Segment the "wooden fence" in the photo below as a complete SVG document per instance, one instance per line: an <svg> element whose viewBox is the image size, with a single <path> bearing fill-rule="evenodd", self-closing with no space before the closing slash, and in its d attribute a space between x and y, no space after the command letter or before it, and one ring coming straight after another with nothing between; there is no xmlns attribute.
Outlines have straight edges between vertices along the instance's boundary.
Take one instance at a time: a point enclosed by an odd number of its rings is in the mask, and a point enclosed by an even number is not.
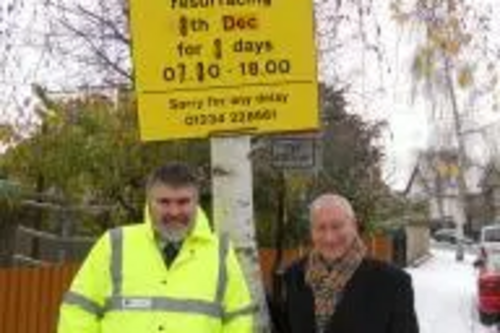
<svg viewBox="0 0 500 333"><path fill-rule="evenodd" d="M54 333L58 310L60 303L61 297L67 288L77 268L75 265L63 265L61 266L55 266L35 268L18 268L0 269L0 333Z"/></svg>
<svg viewBox="0 0 500 333"><path fill-rule="evenodd" d="M61 299L78 267L77 265L68 264L34 268L16 268L0 269L0 333L54 333ZM382 237L366 241L371 256L384 260L390 261L392 253L389 239ZM262 249L259 255L263 274L263 279L268 289L271 285L272 270L276 251L268 249ZM284 252L284 264L289 263L302 255L304 251L294 250L289 250Z"/></svg>
<svg viewBox="0 0 500 333"><path fill-rule="evenodd" d="M392 241L390 237L382 235L363 238L367 248L368 256L387 262L391 262L393 257L393 250ZM272 249L260 249L259 258L263 277L264 285L268 291L272 288L272 272L276 255L276 251ZM286 267L291 263L306 253L307 249L289 249L283 251L283 261L282 265Z"/></svg>

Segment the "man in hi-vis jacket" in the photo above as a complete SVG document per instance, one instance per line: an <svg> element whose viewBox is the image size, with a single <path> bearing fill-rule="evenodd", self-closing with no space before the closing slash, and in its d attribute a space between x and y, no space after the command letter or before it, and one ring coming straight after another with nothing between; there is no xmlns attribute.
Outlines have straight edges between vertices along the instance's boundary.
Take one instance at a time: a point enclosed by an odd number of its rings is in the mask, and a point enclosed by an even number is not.
<svg viewBox="0 0 500 333"><path fill-rule="evenodd" d="M249 333L253 331L253 319L254 309L246 283L235 254L225 235L218 237L211 230L206 216L198 204L199 192L195 175L188 166L178 163L170 163L153 172L147 182L147 205L143 223L114 229L103 235L93 248L74 280L61 306L58 333L151 333L155 332L190 333Z"/></svg>

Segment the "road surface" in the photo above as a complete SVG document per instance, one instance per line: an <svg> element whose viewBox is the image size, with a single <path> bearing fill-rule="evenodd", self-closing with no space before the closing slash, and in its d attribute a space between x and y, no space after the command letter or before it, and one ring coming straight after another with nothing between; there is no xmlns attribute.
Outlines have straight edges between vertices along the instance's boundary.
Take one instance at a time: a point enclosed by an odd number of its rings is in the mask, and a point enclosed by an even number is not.
<svg viewBox="0 0 500 333"><path fill-rule="evenodd" d="M500 332L493 327L485 327L479 323L476 307L476 272L472 265L474 256L468 255L463 263L456 263L453 250L433 249L432 258L417 268L407 269L413 278L415 293L417 314L419 318L421 333L487 333Z"/></svg>

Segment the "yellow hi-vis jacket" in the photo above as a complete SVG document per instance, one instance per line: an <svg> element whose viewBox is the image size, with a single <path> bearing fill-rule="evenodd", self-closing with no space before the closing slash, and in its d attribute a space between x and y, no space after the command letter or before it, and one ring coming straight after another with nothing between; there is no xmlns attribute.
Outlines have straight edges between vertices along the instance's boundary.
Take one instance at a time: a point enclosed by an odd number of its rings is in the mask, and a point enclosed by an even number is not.
<svg viewBox="0 0 500 333"><path fill-rule="evenodd" d="M216 333L248 333L253 331L254 307L243 275L234 252L225 236L218 237L213 234L203 211L199 209L193 231L184 242L178 255L169 269L165 264L156 240L151 220L147 213L143 224L114 229L104 235L95 245L74 280L61 306L58 328L58 333Z"/></svg>

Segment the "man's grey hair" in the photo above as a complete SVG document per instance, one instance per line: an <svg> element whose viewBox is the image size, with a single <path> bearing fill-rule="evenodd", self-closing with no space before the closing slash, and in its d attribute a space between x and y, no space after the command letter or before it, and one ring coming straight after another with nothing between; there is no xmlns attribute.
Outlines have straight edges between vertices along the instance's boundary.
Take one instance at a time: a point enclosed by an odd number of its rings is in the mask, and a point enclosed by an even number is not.
<svg viewBox="0 0 500 333"><path fill-rule="evenodd" d="M158 184L168 185L175 187L182 187L189 186L198 187L198 180L196 175L193 169L187 164L179 162L170 162L153 171L149 176L147 180L146 188L148 191L154 186Z"/></svg>
<svg viewBox="0 0 500 333"><path fill-rule="evenodd" d="M352 206L348 199L340 195L329 193L318 196L311 204L310 207L310 216L316 210L326 206L334 206L340 208L350 219L355 220L356 218L353 207Z"/></svg>

